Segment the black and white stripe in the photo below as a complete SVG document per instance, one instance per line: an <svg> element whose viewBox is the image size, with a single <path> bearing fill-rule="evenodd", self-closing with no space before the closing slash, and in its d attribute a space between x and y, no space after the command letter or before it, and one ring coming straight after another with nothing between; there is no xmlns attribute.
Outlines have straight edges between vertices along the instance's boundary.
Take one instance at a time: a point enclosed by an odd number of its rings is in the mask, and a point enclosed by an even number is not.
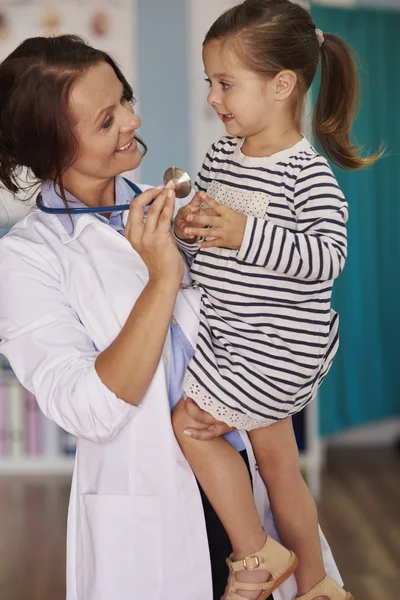
<svg viewBox="0 0 400 600"><path fill-rule="evenodd" d="M301 410L315 395L330 367L338 346L338 317L331 307L332 281L342 273L347 254L346 223L348 216L347 204L327 161L304 139L293 148L265 159L248 157L241 153L241 138L224 137L210 148L196 182L197 189L206 191L217 189L249 193L257 192L258 203L265 196L265 213L262 219L249 211L242 245L239 251L221 248L198 250L193 246L179 243L191 262L191 273L202 289L202 304L200 326L196 351L185 377L185 390L200 406L231 425L247 429L264 426Z"/></svg>

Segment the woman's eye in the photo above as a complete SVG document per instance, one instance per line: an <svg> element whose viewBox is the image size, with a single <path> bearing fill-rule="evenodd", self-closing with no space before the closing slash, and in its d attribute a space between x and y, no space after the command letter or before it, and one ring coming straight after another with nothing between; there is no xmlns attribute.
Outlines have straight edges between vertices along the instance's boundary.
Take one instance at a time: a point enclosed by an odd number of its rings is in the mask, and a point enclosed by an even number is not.
<svg viewBox="0 0 400 600"><path fill-rule="evenodd" d="M124 92L122 96L121 97L120 101L121 105L128 104L133 108L137 101L133 98L130 99L127 95L128 94ZM110 115L107 119L102 126L102 129L107 129L111 127L114 121L114 115Z"/></svg>
<svg viewBox="0 0 400 600"><path fill-rule="evenodd" d="M104 123L102 128L105 129L107 129L111 127L113 123L114 119L114 115L110 115L110 116Z"/></svg>
<svg viewBox="0 0 400 600"><path fill-rule="evenodd" d="M208 85L210 87L211 87L211 83L210 79L206 78L205 81Z"/></svg>
<svg viewBox="0 0 400 600"><path fill-rule="evenodd" d="M224 90L226 90L230 88L231 86L231 84L226 84L228 83L221 82L221 85Z"/></svg>

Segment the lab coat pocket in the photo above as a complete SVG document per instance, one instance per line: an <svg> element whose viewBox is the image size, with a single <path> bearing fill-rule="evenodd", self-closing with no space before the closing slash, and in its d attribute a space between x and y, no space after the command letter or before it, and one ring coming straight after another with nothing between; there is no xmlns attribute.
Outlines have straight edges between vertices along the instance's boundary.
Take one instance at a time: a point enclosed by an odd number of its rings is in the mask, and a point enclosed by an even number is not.
<svg viewBox="0 0 400 600"><path fill-rule="evenodd" d="M80 600L131 600L135 598L145 598L149 600L159 600L161 591L162 534L160 502L158 497L141 495L104 495L86 494L81 496L81 548L82 552Z"/></svg>

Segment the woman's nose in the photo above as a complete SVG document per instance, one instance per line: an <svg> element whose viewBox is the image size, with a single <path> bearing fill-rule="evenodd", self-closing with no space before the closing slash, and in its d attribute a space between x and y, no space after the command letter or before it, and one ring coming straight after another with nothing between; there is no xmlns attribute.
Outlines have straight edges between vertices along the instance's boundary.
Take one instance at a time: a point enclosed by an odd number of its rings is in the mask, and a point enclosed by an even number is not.
<svg viewBox="0 0 400 600"><path fill-rule="evenodd" d="M130 111L129 112L125 117L120 129L122 133L130 132L130 131L138 129L141 125L141 121L140 117L136 114Z"/></svg>

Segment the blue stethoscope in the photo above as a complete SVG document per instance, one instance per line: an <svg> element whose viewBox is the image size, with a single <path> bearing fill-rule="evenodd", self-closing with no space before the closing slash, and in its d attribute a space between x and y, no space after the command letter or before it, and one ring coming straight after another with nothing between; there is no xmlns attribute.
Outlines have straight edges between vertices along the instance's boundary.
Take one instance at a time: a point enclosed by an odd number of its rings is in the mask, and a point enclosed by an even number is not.
<svg viewBox="0 0 400 600"><path fill-rule="evenodd" d="M126 211L130 209L130 204L108 206L96 207L72 208L68 210L65 208L49 208L43 204L42 194L40 192L36 200L36 206L45 213L50 214L73 214L108 213ZM181 168L174 166L166 170L164 174L164 186L169 181L173 180L176 184L175 193L177 198L185 198L190 194L192 187L190 176ZM135 184L126 178L122 178L127 183L134 193L134 198L141 194L142 190ZM151 203L145 208L145 212L149 207Z"/></svg>
<svg viewBox="0 0 400 600"><path fill-rule="evenodd" d="M40 192L36 200L36 206L43 212L49 214L79 214L102 213L106 213L126 211L130 209L130 204L129 204L95 207L71 208L68 210L65 208L49 208L43 204L42 194ZM134 198L141 194L142 190L137 185L125 178L124 179L126 183L127 183L134 193Z"/></svg>

